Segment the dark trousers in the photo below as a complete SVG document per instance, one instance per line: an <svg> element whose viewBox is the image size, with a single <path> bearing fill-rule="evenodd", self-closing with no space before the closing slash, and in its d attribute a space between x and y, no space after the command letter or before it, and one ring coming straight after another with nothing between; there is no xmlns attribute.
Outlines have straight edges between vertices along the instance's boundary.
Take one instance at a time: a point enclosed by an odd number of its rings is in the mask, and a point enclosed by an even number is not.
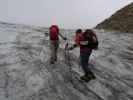
<svg viewBox="0 0 133 100"><path fill-rule="evenodd" d="M82 68L85 74L85 75L92 74L91 70L90 69L88 64L89 58L91 54L91 52L80 52L80 60Z"/></svg>
<svg viewBox="0 0 133 100"><path fill-rule="evenodd" d="M57 49L58 49L57 45L58 41L51 41L50 45L51 55L50 60L51 62L55 62L57 59Z"/></svg>

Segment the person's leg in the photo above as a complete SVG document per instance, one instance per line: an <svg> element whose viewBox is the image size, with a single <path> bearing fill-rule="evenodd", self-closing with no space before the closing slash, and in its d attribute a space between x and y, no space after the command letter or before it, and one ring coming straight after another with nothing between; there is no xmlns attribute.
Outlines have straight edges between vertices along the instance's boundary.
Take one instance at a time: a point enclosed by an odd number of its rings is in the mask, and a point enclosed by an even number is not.
<svg viewBox="0 0 133 100"><path fill-rule="evenodd" d="M88 74L89 70L90 70L88 66L88 62L90 54L91 53L81 53L83 52L80 53L81 65L83 70L86 76Z"/></svg>
<svg viewBox="0 0 133 100"><path fill-rule="evenodd" d="M54 64L56 54L54 53L56 53L55 49L56 51L55 47L55 43L54 45L53 41L51 41L50 46L51 52L50 63L53 64Z"/></svg>
<svg viewBox="0 0 133 100"><path fill-rule="evenodd" d="M91 80L93 77L94 79L94 75L88 66L88 62L91 52L89 53L81 53L81 65L84 72L85 73L84 76L81 77L81 79L85 80L87 82Z"/></svg>
<svg viewBox="0 0 133 100"><path fill-rule="evenodd" d="M57 61L57 57L58 47L57 46L58 44L56 42L55 49L54 61Z"/></svg>
<svg viewBox="0 0 133 100"><path fill-rule="evenodd" d="M86 67L88 67L86 68L87 69L86 74L85 74L87 77L90 77L91 79L95 79L96 78L95 76L91 70L88 63L89 59L92 52L89 53L88 54L86 54L87 56L86 56L86 62L88 65ZM87 68L88 68L88 69Z"/></svg>

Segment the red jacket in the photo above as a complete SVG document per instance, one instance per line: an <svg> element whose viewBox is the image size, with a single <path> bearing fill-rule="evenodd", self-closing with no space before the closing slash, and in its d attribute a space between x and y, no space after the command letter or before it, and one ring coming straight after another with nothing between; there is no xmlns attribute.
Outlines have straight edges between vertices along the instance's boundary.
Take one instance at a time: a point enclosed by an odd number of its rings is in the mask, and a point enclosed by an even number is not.
<svg viewBox="0 0 133 100"><path fill-rule="evenodd" d="M77 33L75 37L75 41L76 45L80 45L80 41L82 34L83 33Z"/></svg>
<svg viewBox="0 0 133 100"><path fill-rule="evenodd" d="M54 41L58 40L59 29L57 25L52 25L49 29L50 36L50 40Z"/></svg>
<svg viewBox="0 0 133 100"><path fill-rule="evenodd" d="M85 39L83 35L84 34L80 35L77 39L77 43L78 42L80 47L80 51L81 53L92 52L92 49L90 48L86 45L82 45L81 42L85 41L89 41Z"/></svg>

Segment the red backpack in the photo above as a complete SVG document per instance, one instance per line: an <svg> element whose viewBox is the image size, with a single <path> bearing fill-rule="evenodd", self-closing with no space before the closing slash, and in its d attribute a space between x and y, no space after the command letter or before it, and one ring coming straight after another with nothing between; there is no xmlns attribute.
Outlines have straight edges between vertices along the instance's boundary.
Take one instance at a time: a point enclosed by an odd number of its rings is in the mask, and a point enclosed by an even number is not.
<svg viewBox="0 0 133 100"><path fill-rule="evenodd" d="M52 25L49 29L50 36L50 40L58 40L58 37L59 29L57 25Z"/></svg>

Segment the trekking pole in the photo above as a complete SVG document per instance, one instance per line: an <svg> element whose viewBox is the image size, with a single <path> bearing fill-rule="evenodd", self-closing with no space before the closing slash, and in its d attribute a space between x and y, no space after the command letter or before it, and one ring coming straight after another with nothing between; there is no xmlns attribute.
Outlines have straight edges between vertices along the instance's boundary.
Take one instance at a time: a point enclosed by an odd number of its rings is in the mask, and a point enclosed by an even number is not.
<svg viewBox="0 0 133 100"><path fill-rule="evenodd" d="M65 47L65 62L69 67L70 79L71 83L73 81L72 76L72 64L70 62L70 54L68 48L68 44L69 46L68 42L66 42Z"/></svg>

